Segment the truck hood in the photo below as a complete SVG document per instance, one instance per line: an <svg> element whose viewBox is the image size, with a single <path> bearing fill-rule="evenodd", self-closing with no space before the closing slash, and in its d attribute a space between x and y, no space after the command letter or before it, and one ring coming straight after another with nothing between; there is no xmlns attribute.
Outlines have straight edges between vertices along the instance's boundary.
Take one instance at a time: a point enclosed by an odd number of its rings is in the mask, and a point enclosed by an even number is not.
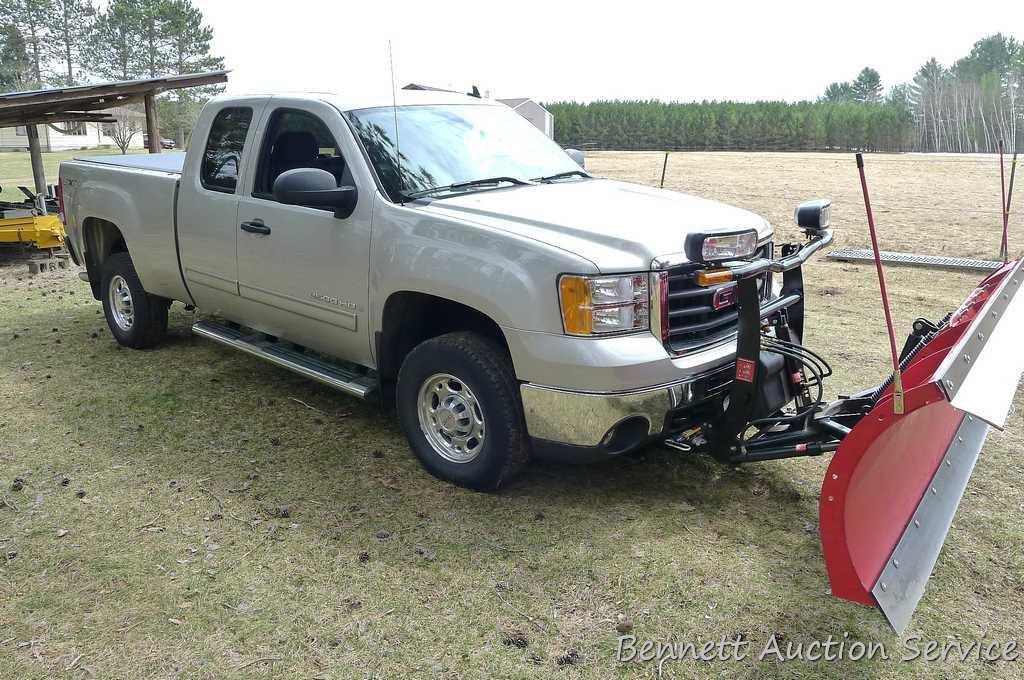
<svg viewBox="0 0 1024 680"><path fill-rule="evenodd" d="M772 229L765 219L749 211L691 195L606 179L593 179L497 189L433 200L422 207L426 211L518 234L574 253L590 261L602 272L647 270L656 257L682 253L686 236L694 232L708 233L756 229L760 240L770 237Z"/></svg>

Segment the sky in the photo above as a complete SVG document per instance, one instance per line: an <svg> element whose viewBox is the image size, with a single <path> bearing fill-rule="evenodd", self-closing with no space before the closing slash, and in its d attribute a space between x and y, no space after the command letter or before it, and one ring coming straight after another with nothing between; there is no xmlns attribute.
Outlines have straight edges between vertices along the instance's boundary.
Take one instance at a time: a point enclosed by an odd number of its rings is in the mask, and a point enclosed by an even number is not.
<svg viewBox="0 0 1024 680"><path fill-rule="evenodd" d="M225 58L231 73L228 92L391 90L387 43L391 42L397 85L415 82L467 91L472 84L494 97L532 97L542 101L612 99L704 100L815 99L832 81L852 79L865 65L880 71L885 87L911 79L918 67L932 55L946 65L967 53L978 38L1000 31L1024 40L1024 2L975 0L968 4L895 0L718 2L653 2L649 0L571 2L520 0L510 2L446 0L441 2L311 0L194 0L215 30L214 51Z"/></svg>

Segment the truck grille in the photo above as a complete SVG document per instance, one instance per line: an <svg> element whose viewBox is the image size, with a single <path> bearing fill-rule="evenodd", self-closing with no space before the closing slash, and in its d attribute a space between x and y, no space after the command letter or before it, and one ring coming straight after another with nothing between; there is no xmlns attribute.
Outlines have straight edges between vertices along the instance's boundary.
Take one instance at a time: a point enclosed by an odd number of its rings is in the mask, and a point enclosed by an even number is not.
<svg viewBox="0 0 1024 680"><path fill-rule="evenodd" d="M666 310L667 318L662 320L663 328L667 329L666 346L673 353L681 353L712 344L729 337L735 333L739 314L735 305L718 310L714 310L713 303L715 292L735 284L724 284L707 288L698 286L695 279L699 267L695 265L684 265L668 271L668 289ZM763 300L770 295L771 274L767 273L758 279L758 287ZM772 244L768 243L759 248L754 258L770 258L772 254Z"/></svg>

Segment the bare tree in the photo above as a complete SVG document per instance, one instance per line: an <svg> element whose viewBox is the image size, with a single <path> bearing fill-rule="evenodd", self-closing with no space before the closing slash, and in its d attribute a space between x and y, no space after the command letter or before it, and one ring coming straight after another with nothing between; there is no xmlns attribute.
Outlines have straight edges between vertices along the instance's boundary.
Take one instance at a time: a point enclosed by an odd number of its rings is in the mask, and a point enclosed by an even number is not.
<svg viewBox="0 0 1024 680"><path fill-rule="evenodd" d="M116 122L111 124L110 133L109 135L124 155L126 153L133 139L140 131L133 121L126 119L122 119L118 118Z"/></svg>

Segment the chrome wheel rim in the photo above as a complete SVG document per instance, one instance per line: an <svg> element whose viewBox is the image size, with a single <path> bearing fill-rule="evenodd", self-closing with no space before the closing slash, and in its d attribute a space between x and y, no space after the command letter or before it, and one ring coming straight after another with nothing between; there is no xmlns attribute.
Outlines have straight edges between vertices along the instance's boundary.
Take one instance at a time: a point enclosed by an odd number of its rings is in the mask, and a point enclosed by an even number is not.
<svg viewBox="0 0 1024 680"><path fill-rule="evenodd" d="M432 375L423 382L418 396L418 416L421 430L435 452L445 460L456 463L468 463L477 458L482 450L485 436L484 417L480 403L467 385L460 379L450 374L441 373Z"/></svg>
<svg viewBox="0 0 1024 680"><path fill-rule="evenodd" d="M117 327L126 332L132 328L134 320L134 307L130 289L126 280L121 275L114 275L110 281L109 292L109 302L112 315Z"/></svg>

